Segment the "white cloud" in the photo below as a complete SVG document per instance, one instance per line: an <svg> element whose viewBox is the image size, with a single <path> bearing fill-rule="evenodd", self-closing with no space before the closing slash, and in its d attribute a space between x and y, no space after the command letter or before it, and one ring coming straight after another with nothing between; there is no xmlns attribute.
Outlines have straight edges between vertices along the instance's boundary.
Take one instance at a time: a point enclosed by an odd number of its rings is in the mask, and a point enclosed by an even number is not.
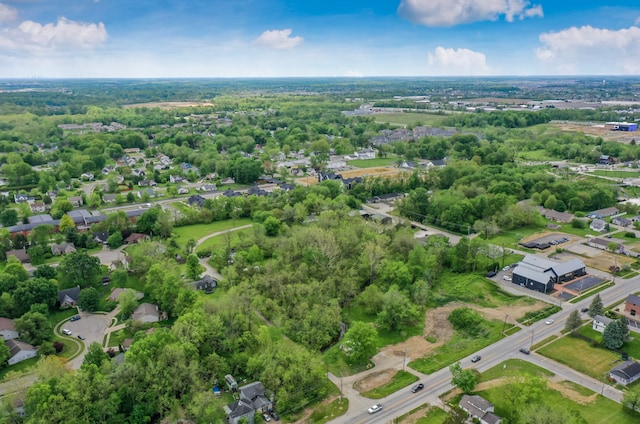
<svg viewBox="0 0 640 424"><path fill-rule="evenodd" d="M286 50L294 48L304 41L303 37L295 36L291 37L292 29L284 29L282 30L268 30L263 32L255 41L256 44L268 48L280 50Z"/></svg>
<svg viewBox="0 0 640 424"><path fill-rule="evenodd" d="M14 8L8 5L1 3L0 4L0 23L6 22L10 22L14 21L17 17L17 9Z"/></svg>
<svg viewBox="0 0 640 424"><path fill-rule="evenodd" d="M363 72L356 70L351 70L351 69L347 71L345 76L350 77L362 77L364 76Z"/></svg>
<svg viewBox="0 0 640 424"><path fill-rule="evenodd" d="M640 25L640 16L638 16L635 21L634 24L635 25Z"/></svg>
<svg viewBox="0 0 640 424"><path fill-rule="evenodd" d="M453 76L468 75L486 75L491 73L491 69L486 62L486 56L482 53L463 48L453 49L438 46L434 52L428 55L429 74L434 75L449 75Z"/></svg>
<svg viewBox="0 0 640 424"><path fill-rule="evenodd" d="M640 73L640 62L636 59L640 54L640 28L635 26L616 30L597 28L589 26L573 27L557 32L542 33L539 37L540 42L544 45L536 50L536 56L544 64L555 70L565 73L584 73L588 69L590 73L605 74L627 74Z"/></svg>
<svg viewBox="0 0 640 424"><path fill-rule="evenodd" d="M74 48L91 49L103 44L109 38L103 23L96 24L92 23L87 24L69 20L63 17L55 23L42 24L28 20L21 23L16 27L6 28L0 31L0 49L8 50L35 51L49 51L64 48Z"/></svg>
<svg viewBox="0 0 640 424"><path fill-rule="evenodd" d="M530 17L543 16L543 11L540 5L531 5L530 0L401 0L398 10L399 16L414 23L429 26L449 26L487 20L497 20L500 16L504 15L506 21L513 22L514 18L522 19Z"/></svg>

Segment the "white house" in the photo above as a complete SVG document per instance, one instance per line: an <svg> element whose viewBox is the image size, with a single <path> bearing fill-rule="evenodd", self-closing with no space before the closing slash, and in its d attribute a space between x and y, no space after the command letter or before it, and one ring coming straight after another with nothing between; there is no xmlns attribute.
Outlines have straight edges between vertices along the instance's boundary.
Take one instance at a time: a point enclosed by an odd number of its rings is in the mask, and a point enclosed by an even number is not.
<svg viewBox="0 0 640 424"><path fill-rule="evenodd" d="M593 330L603 333L606 326L613 320L609 318L604 316L599 315L595 315L593 318L592 326Z"/></svg>
<svg viewBox="0 0 640 424"><path fill-rule="evenodd" d="M132 320L146 323L157 322L160 320L160 313L158 309L157 305L148 303L141 303L132 314Z"/></svg>
<svg viewBox="0 0 640 424"><path fill-rule="evenodd" d="M10 353L10 357L7 361L9 365L12 365L27 359L34 358L37 354L37 348L27 343L15 339L7 340L6 339L5 343L9 349Z"/></svg>
<svg viewBox="0 0 640 424"><path fill-rule="evenodd" d="M355 156L359 159L375 159L376 157L376 153L375 149L367 148L354 153L354 157Z"/></svg>
<svg viewBox="0 0 640 424"><path fill-rule="evenodd" d="M593 219L590 225L590 229L597 232L601 232L605 231L606 227L606 223L603 219L595 218L597 219Z"/></svg>
<svg viewBox="0 0 640 424"><path fill-rule="evenodd" d="M625 386L632 383L640 378L640 363L633 361L625 361L614 368L609 372L609 376L617 382Z"/></svg>

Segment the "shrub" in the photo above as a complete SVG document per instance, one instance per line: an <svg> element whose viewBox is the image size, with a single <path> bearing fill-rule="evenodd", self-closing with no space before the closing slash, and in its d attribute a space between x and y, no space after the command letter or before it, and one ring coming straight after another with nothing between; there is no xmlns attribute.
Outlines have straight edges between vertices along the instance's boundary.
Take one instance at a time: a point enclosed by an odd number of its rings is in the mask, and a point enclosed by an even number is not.
<svg viewBox="0 0 640 424"><path fill-rule="evenodd" d="M574 218L571 223L572 228L580 229L584 229L587 227L587 223L584 220L580 219Z"/></svg>
<svg viewBox="0 0 640 424"><path fill-rule="evenodd" d="M633 232L626 232L624 236L624 237L629 238L636 238L636 234Z"/></svg>
<svg viewBox="0 0 640 424"><path fill-rule="evenodd" d="M59 341L55 341L53 344L53 348L54 348L57 354L61 353L64 348L64 344L63 343Z"/></svg>
<svg viewBox="0 0 640 424"><path fill-rule="evenodd" d="M449 321L456 330L466 333L473 337L477 337L484 331L485 323L484 319L480 313L470 308L464 307L466 308L457 308L452 311L448 318Z"/></svg>

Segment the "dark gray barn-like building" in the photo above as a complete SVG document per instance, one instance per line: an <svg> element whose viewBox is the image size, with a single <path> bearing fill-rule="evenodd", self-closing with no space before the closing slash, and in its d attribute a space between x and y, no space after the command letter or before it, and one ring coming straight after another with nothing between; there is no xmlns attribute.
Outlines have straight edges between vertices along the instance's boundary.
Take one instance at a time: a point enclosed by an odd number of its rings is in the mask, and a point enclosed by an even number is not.
<svg viewBox="0 0 640 424"><path fill-rule="evenodd" d="M583 262L579 259L575 259L562 263L553 261L533 255L527 255L518 265L513 271L512 283L537 291L544 293L548 293L552 291L555 284L572 280L578 277L586 274L586 268Z"/></svg>

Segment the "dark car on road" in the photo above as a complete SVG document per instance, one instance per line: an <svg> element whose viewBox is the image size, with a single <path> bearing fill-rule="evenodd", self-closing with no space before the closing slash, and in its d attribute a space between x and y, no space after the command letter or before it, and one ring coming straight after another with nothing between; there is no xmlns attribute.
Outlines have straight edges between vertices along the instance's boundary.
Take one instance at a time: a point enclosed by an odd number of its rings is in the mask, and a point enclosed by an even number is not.
<svg viewBox="0 0 640 424"><path fill-rule="evenodd" d="M494 271L490 271L486 273L486 277L489 278L494 277L497 273Z"/></svg>
<svg viewBox="0 0 640 424"><path fill-rule="evenodd" d="M583 313L587 313L589 310L589 308L582 308L581 311Z"/></svg>
<svg viewBox="0 0 640 424"><path fill-rule="evenodd" d="M530 354L530 350L527 348L520 348L519 351L520 352L524 354Z"/></svg>
<svg viewBox="0 0 640 424"><path fill-rule="evenodd" d="M83 335L78 335L77 337L81 340L85 340L87 338Z"/></svg>
<svg viewBox="0 0 640 424"><path fill-rule="evenodd" d="M472 357L471 360L472 363L475 363L481 360L481 356L480 355L476 355Z"/></svg>
<svg viewBox="0 0 640 424"><path fill-rule="evenodd" d="M71 317L70 320L71 321L73 321L71 322L79 320L82 318L78 315L74 315L76 316Z"/></svg>
<svg viewBox="0 0 640 424"><path fill-rule="evenodd" d="M423 389L424 388L424 384L423 383L419 383L419 384L414 385L411 390L413 394Z"/></svg>

